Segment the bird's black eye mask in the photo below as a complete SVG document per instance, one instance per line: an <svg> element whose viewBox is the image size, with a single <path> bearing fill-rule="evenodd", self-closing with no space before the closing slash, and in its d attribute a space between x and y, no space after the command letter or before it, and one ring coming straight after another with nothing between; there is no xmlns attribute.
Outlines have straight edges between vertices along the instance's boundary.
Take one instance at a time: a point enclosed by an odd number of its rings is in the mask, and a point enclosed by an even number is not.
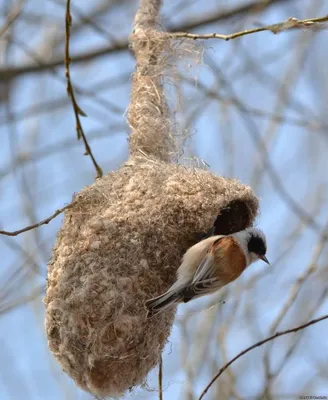
<svg viewBox="0 0 328 400"><path fill-rule="evenodd" d="M256 254L262 256L266 254L266 245L261 237L255 236L251 236L249 241L248 242L248 251Z"/></svg>

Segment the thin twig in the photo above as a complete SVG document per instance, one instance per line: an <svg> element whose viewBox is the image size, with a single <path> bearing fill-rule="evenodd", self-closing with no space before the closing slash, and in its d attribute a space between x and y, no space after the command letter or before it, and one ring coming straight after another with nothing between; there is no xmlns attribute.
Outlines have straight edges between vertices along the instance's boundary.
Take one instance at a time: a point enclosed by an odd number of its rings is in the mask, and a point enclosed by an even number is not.
<svg viewBox="0 0 328 400"><path fill-rule="evenodd" d="M244 106L248 113L257 117L268 119L271 119L272 121L281 122L288 124L292 126L305 127L314 131L315 132L320 132L326 135L326 133L328 130L328 125L320 122L318 117L314 115L310 117L314 120L304 119L304 110L293 109L303 118L286 115L279 113L268 111L256 107L245 105ZM202 90L205 96L219 101L222 105L233 105L238 107L238 103L236 102L235 98L231 97L225 97L220 93L216 90L212 88L208 88L202 81L197 81L197 89ZM188 84L193 87L195 86L194 80L179 74L179 80ZM0 126L6 122L6 120L0 120ZM23 118L25 114L20 113L18 118Z"/></svg>
<svg viewBox="0 0 328 400"><path fill-rule="evenodd" d="M27 295L17 299L11 302L3 304L0 305L0 315L2 315L13 310L15 308L20 306L25 305L29 302L34 300L40 296L44 293L45 289L44 285L41 286L36 288L31 292L31 293Z"/></svg>
<svg viewBox="0 0 328 400"><path fill-rule="evenodd" d="M300 334L296 335L296 339L289 349L284 355L279 365L274 372L269 372L267 378L266 387L262 395L257 398L265 398L270 388L271 383L277 378L283 369L286 365L288 361L294 353L298 345L302 338L303 330ZM318 310L327 297L328 291L328 287L322 294L316 304L312 309L310 313L309 318Z"/></svg>
<svg viewBox="0 0 328 400"><path fill-rule="evenodd" d="M312 18L300 20L292 17L287 20L278 23L260 27L251 29L248 29L230 34L208 33L210 34L195 34L186 32L182 32L168 33L169 37L174 38L187 38L195 40L219 39L227 41L244 36L260 32L268 31L274 34L293 29L318 28L325 28L320 25L328 22L328 14L327 16L316 18Z"/></svg>
<svg viewBox="0 0 328 400"><path fill-rule="evenodd" d="M163 363L162 356L160 357L159 368L158 377L159 395L159 400L163 400L163 387L162 383L163 373Z"/></svg>
<svg viewBox="0 0 328 400"><path fill-rule="evenodd" d="M257 347L259 347L266 343L275 339L278 337L282 336L302 330L310 326L326 319L328 319L328 315L324 315L324 316L314 319L306 323L301 325L284 331L278 332L271 336L263 340L262 340L247 348L241 352L222 367L219 371L213 378L203 391L200 396L198 400L203 399L205 395L210 388L213 384L222 374L228 367L238 359L250 351Z"/></svg>
<svg viewBox="0 0 328 400"><path fill-rule="evenodd" d="M250 136L255 145L262 160L263 166L266 170L273 185L279 195L289 207L293 213L299 217L306 225L316 231L321 231L321 226L316 221L289 193L285 188L284 184L276 168L272 162L267 149L257 125L252 118L250 118L248 110L244 103L240 101L233 87L226 79L220 68L212 61L210 56L208 56L207 61L209 65L218 75L219 82L225 84L234 100L235 104L239 110L244 121Z"/></svg>
<svg viewBox="0 0 328 400"><path fill-rule="evenodd" d="M91 99L108 112L109 111L116 113L123 114L124 111L115 104L107 99L103 97L99 97L98 92L99 92L98 88L100 83L93 85L93 89L85 89L80 87L75 84L75 91L78 95L82 95L86 96ZM30 46L23 41L16 37L11 39L13 43L23 50L26 55L39 65L42 65L43 61L39 54L33 50ZM51 67L50 71L53 76L57 81L67 83L66 77L62 77L62 73ZM2 78L0 71L0 82ZM70 63L73 61L70 59Z"/></svg>
<svg viewBox="0 0 328 400"><path fill-rule="evenodd" d="M287 299L276 318L273 322L270 328L270 333L273 333L277 328L288 311L294 303L303 285L308 278L317 270L318 266L318 262L321 255L327 243L327 237L325 231L321 237L319 242L316 247L314 251L313 258L308 267L295 281L291 288Z"/></svg>
<svg viewBox="0 0 328 400"><path fill-rule="evenodd" d="M310 45L316 36L314 32L310 35L306 32L302 32L296 45L294 53L278 86L275 103L272 108L273 112L278 114L283 113L289 107L290 99L290 93L300 78L303 70L304 64L307 58ZM280 123L272 118L263 134L263 138L268 149L273 148L279 133ZM254 166L250 185L253 189L256 192L262 179L264 170L259 164Z"/></svg>
<svg viewBox="0 0 328 400"><path fill-rule="evenodd" d="M285 4L293 0L268 0L265 2L257 0L250 3L245 4L229 10L222 11L220 10L216 13L209 13L193 19L188 18L186 21L179 25L179 31L188 31L195 28L199 28L211 23L222 21L226 22L230 19L238 17L247 14L262 11L276 4L281 3ZM22 75L36 73L60 66L64 63L62 58L57 58L52 60L44 62L38 65L30 64L14 67L4 68L0 68L0 81L8 81ZM122 40L107 44L101 48L93 49L76 55L71 59L75 63L84 63L87 61L112 54L122 52L126 52L129 48L129 44L127 38L122 38ZM169 31L177 31L178 26L173 26L166 29Z"/></svg>
<svg viewBox="0 0 328 400"><path fill-rule="evenodd" d="M66 210L72 207L72 202L64 207L55 211L51 216L35 224L30 225L24 228L14 231L10 231L0 230L0 234L2 235L11 236L16 236L20 234L31 230L39 227L43 225L47 224L56 217L62 213Z"/></svg>
<svg viewBox="0 0 328 400"><path fill-rule="evenodd" d="M70 71L70 63L71 61L69 53L70 35L70 28L72 23L72 19L70 11L70 0L67 0L66 7L66 15L65 30L66 34L65 43L65 72L67 83L67 90L68 94L71 99L75 116L77 136L78 140L82 139L84 143L85 147L85 155L90 155L92 161L95 168L97 172L97 178L102 177L103 173L101 168L96 161L90 147L83 130L82 125L80 120L80 116L86 116L86 115L77 103L75 96L73 87L71 82Z"/></svg>
<svg viewBox="0 0 328 400"><path fill-rule="evenodd" d="M314 250L311 262L305 270L295 281L291 287L287 298L285 302L274 320L271 325L268 333L273 334L277 329L281 322L295 302L304 284L310 276L314 274L317 271L319 259L323 252L327 244L327 231L328 227L326 223L326 227L320 236L320 239ZM272 342L267 348L264 357L264 369L267 376L270 376L271 374L269 366L270 364L270 352L272 348Z"/></svg>
<svg viewBox="0 0 328 400"><path fill-rule="evenodd" d="M0 29L0 37L7 31L12 24L17 18L20 14L22 10L23 6L25 0L21 0L17 6L12 9L7 17L6 21L2 27Z"/></svg>

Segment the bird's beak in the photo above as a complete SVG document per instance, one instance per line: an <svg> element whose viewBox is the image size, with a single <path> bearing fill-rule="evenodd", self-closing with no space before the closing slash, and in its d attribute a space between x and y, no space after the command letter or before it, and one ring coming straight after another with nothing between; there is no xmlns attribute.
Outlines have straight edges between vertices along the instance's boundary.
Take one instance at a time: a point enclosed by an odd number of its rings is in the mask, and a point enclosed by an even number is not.
<svg viewBox="0 0 328 400"><path fill-rule="evenodd" d="M261 259L269 265L271 265L266 256L264 255L259 257L261 258L259 259Z"/></svg>

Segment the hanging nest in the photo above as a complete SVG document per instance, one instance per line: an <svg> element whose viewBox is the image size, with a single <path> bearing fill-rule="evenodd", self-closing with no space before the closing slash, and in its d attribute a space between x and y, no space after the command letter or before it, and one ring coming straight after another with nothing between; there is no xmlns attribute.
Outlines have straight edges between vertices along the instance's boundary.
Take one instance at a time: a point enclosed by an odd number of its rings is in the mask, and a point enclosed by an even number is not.
<svg viewBox="0 0 328 400"><path fill-rule="evenodd" d="M82 388L100 397L118 397L131 388L144 382L149 371L157 365L168 338L175 314L174 308L147 320L145 301L167 290L173 282L182 257L186 250L208 233L227 234L245 229L253 223L258 210L258 201L250 188L236 181L217 177L207 171L172 164L179 152L175 142L174 123L164 94L163 79L172 54L169 36L157 31L161 0L140 0L131 42L137 63L132 85L131 103L129 109L129 123L131 130L129 138L130 159L127 164L85 188L73 198L72 205L66 212L48 268L47 292L45 297L46 313L46 329L50 349L64 370Z"/></svg>
<svg viewBox="0 0 328 400"><path fill-rule="evenodd" d="M158 161L147 161L143 163L126 165L85 188L73 198L73 207L67 210L49 265L46 298L46 330L51 350L65 372L69 374L80 387L98 396L120 396L128 389L143 383L149 371L158 364L163 349L167 341L176 310L171 309L151 319L146 319L145 301L167 290L173 282L183 254L188 248L199 240L201 234L205 234L215 227L215 233L227 234L245 229L251 225L257 213L258 201L250 189L236 181L215 176L207 171L166 164Z"/></svg>

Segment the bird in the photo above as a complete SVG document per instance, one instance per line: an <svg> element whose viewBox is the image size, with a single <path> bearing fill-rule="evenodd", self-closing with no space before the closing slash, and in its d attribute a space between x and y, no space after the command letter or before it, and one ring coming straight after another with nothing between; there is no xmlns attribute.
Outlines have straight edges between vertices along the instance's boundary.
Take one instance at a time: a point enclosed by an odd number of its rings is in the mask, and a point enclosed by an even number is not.
<svg viewBox="0 0 328 400"><path fill-rule="evenodd" d="M218 290L237 279L249 265L258 260L262 260L270 265L266 255L267 248L265 235L262 230L253 227L228 235L215 235L202 240L188 249L182 258L182 262L177 271L177 275L176 280L170 288L164 293L159 296L146 301L147 315L147 319L178 303L186 303L192 300L212 293Z"/></svg>

